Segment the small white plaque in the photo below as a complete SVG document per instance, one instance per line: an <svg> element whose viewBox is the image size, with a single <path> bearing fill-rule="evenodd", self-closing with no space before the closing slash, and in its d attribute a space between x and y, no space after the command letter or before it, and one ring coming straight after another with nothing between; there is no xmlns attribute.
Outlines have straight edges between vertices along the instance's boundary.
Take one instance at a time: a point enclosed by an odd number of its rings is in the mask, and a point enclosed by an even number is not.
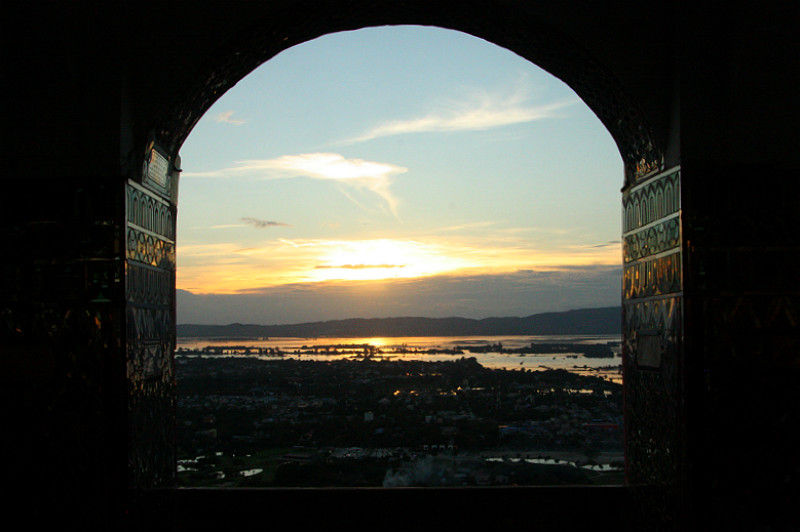
<svg viewBox="0 0 800 532"><path fill-rule="evenodd" d="M154 148L150 153L147 171L147 177L153 182L163 188L167 188L168 180L169 164L168 160L157 151Z"/></svg>

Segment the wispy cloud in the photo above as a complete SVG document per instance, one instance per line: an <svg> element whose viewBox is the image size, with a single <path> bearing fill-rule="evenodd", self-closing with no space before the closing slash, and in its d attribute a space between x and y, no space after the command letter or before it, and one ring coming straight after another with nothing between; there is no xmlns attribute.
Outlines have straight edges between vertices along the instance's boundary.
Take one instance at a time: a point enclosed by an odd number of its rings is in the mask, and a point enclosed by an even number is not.
<svg viewBox="0 0 800 532"><path fill-rule="evenodd" d="M289 224L281 222L265 220L261 220L256 218L250 217L244 217L240 219L247 224L260 229L264 228L273 227L277 227L281 226L285 227L289 226Z"/></svg>
<svg viewBox="0 0 800 532"><path fill-rule="evenodd" d="M309 153L311 154L288 155L265 161L245 161L245 164L251 164L255 165L262 164L267 168L272 168L295 172L314 178L340 180L379 179L387 177L393 174L404 173L408 169L387 163L368 161L355 158L349 159L337 153Z"/></svg>
<svg viewBox="0 0 800 532"><path fill-rule="evenodd" d="M233 110L223 112L219 113L215 118L216 121L220 123L225 123L238 126L246 123L246 121L242 119L237 118L233 118L234 112Z"/></svg>
<svg viewBox="0 0 800 532"><path fill-rule="evenodd" d="M589 246L589 247L596 248L602 248L607 247L618 246L622 243L621 242L620 240L612 240L614 241L609 241L605 243L594 245Z"/></svg>
<svg viewBox="0 0 800 532"><path fill-rule="evenodd" d="M307 154L285 155L270 159L253 159L236 162L234 166L217 170L183 173L182 177L198 177L221 178L239 176L249 176L268 179L303 177L324 180L331 180L353 188L367 190L381 197L390 211L397 217L397 200L391 192L390 187L393 176L407 172L407 168L388 163L371 161L355 158L347 158L337 153L305 153ZM348 198L355 200L345 193Z"/></svg>
<svg viewBox="0 0 800 532"><path fill-rule="evenodd" d="M344 141L343 144L352 144L389 136L412 133L433 132L470 131L487 129L557 117L557 111L579 102L577 98L541 104L531 104L528 90L518 89L510 94L476 92L463 100L447 102L441 106L446 110L436 110L419 117L384 122L358 136Z"/></svg>

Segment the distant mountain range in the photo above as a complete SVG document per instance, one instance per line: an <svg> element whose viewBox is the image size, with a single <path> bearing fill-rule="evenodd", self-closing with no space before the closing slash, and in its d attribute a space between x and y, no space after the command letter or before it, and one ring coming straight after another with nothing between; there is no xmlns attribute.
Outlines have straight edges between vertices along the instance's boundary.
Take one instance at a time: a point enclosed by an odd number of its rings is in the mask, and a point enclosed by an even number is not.
<svg viewBox="0 0 800 532"><path fill-rule="evenodd" d="M269 337L361 337L384 336L390 337L405 336L471 336L526 335L591 334L621 334L621 307L606 307L537 314L525 317L498 317L481 319L405 317L364 319L360 318L282 325L262 325L234 323L227 325L213 325L181 324L177 326L177 336L182 337L215 337L238 338Z"/></svg>

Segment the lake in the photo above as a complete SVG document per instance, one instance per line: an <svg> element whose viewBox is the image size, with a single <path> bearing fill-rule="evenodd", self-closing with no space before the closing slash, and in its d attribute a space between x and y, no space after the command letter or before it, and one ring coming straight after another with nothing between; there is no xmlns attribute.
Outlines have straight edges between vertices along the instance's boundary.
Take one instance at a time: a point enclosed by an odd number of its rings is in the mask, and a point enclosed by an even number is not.
<svg viewBox="0 0 800 532"><path fill-rule="evenodd" d="M312 338L278 337L266 339L234 339L194 338L182 337L177 339L178 357L185 356L253 357L266 360L275 360L281 358L293 358L309 360L326 360L363 357L363 346L372 346L374 360L409 360L442 361L453 360L463 356L474 357L484 367L496 369L522 369L538 371L549 369L564 369L584 375L595 375L617 382L621 382L620 335L540 335L536 336L393 337L334 337ZM585 356L579 352L568 352L525 354L503 352L485 347L501 344L504 350L525 348L533 344L608 344L615 356L599 358ZM185 350L197 351L207 347L231 349L245 347L279 350L280 356L265 354L243 354L231 352L198 355L181 352ZM423 352L429 350L452 350L457 347L461 349L455 354ZM324 346L329 346L328 351L323 353ZM472 353L471 349L480 350Z"/></svg>

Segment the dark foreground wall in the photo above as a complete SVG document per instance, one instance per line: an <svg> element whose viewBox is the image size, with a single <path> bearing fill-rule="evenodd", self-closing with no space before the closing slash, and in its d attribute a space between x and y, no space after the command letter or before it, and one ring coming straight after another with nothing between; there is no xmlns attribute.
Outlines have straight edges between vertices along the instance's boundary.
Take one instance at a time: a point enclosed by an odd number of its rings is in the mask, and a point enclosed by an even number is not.
<svg viewBox="0 0 800 532"><path fill-rule="evenodd" d="M332 31L386 23L436 24L467 31L512 49L567 81L595 111L614 136L626 165L626 194L629 199L648 183L680 172L679 244L638 234L671 223L665 206L646 224L627 227L631 247L626 317L626 349L629 489L624 514L642 527L683 529L703 523L742 529L787 528L797 521L793 506L800 476L794 427L798 426L800 286L798 282L800 190L797 5L765 2L742 8L652 2L632 8L622 4L499 2L331 2L246 2L24 3L2 17L5 159L0 230L6 244L0 279L0 371L15 509L30 520L54 513L64 521L102 529L131 515L157 515L179 529L191 521L180 516L213 508L235 523L237 512L224 513L228 494L175 495L170 505L132 496L128 490L171 484L171 350L174 319L170 272L173 236L159 218L175 211L176 198L163 180L179 170L179 145L213 100L258 64L289 45ZM530 497L521 490L508 494L513 503L548 512L554 505L575 512L567 500ZM166 173L148 174L143 165L156 148L167 158ZM148 216L137 219L126 194L145 191ZM291 492L263 502L267 514L280 513ZM510 525L524 527L536 522L513 512ZM459 509L446 507L440 515L458 515ZM347 494L366 503L371 495Z"/></svg>

